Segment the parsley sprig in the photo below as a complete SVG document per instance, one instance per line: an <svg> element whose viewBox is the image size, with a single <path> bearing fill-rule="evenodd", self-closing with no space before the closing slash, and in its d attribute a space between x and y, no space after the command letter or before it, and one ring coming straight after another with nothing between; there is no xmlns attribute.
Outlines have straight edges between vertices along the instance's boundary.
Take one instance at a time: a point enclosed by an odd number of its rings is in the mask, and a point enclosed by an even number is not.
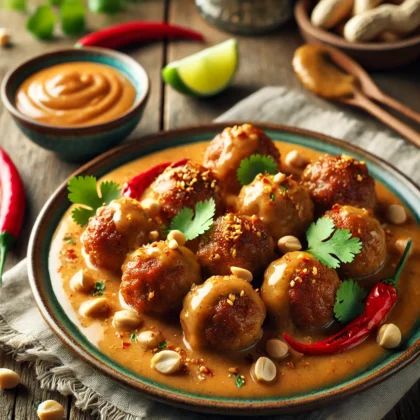
<svg viewBox="0 0 420 420"><path fill-rule="evenodd" d="M93 292L92 290L92 295L95 296L103 296L106 287L104 283L100 281L96 282L95 281L95 286Z"/></svg>
<svg viewBox="0 0 420 420"><path fill-rule="evenodd" d="M334 307L334 313L337 320L342 323L346 323L352 320L361 314L364 309L363 301L366 296L366 291L353 280L344 280L336 293L336 299Z"/></svg>
<svg viewBox="0 0 420 420"><path fill-rule="evenodd" d="M263 156L258 154L254 154L248 158L243 159L240 164L240 166L237 171L237 178L241 185L247 185L251 183L255 178L258 174L263 174L267 173L272 175L278 173L278 165L271 156Z"/></svg>
<svg viewBox="0 0 420 420"><path fill-rule="evenodd" d="M90 217L95 216L96 210L104 204L108 204L121 196L121 191L119 185L112 181L106 181L101 183L99 189L99 195L98 193L96 177L90 176L80 176L71 178L68 184L68 197L71 202L75 204L81 204L84 206L75 208L72 212L72 217L75 222L81 226L85 226L88 222Z"/></svg>
<svg viewBox="0 0 420 420"><path fill-rule="evenodd" d="M308 244L308 248L307 252L311 254L327 267L337 269L341 263L348 263L352 262L356 254L360 253L362 248L362 244L359 238L351 238L352 234L348 229L336 229L333 221L328 218L319 218L316 222L311 224L306 233Z"/></svg>
<svg viewBox="0 0 420 420"><path fill-rule="evenodd" d="M177 215L171 221L169 229L172 230L178 230L182 232L187 240L193 239L206 232L212 224L216 209L214 198L209 198L211 199L196 203L195 211L188 207L185 207L179 211Z"/></svg>

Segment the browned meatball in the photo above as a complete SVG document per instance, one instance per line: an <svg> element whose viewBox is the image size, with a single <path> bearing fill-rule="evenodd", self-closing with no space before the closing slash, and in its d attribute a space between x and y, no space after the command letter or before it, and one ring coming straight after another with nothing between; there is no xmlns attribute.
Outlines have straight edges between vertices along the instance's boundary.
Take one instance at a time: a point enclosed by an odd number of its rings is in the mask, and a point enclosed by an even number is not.
<svg viewBox="0 0 420 420"><path fill-rule="evenodd" d="M81 238L84 249L89 258L91 263L97 267L117 272L120 270L127 253L144 244L149 242L149 235L151 231L158 231L158 225L152 221L142 208L138 201L128 198L122 198L114 201L98 209L95 216L91 218Z"/></svg>
<svg viewBox="0 0 420 420"><path fill-rule="evenodd" d="M307 192L299 183L288 177L280 175L272 176L259 174L251 184L242 187L237 202L237 209L239 213L249 215L254 215L258 216L268 229L271 234L276 240L285 235L293 235L298 236L303 233L313 220L313 204Z"/></svg>
<svg viewBox="0 0 420 420"><path fill-rule="evenodd" d="M315 203L322 210L330 209L335 204L345 204L363 208L374 209L376 202L375 184L374 179L369 175L366 163L358 161L349 156L344 155L340 156L335 156L326 154L313 163L309 164L305 169L302 178L303 183L310 193L311 197Z"/></svg>
<svg viewBox="0 0 420 420"><path fill-rule="evenodd" d="M163 217L170 220L184 207L194 208L196 203L213 198L216 204L216 210L217 214L221 214L224 207L218 182L213 173L199 164L189 160L185 165L176 167L169 167L161 174L155 180L142 198L150 198L156 201L160 204Z"/></svg>
<svg viewBox="0 0 420 420"><path fill-rule="evenodd" d="M283 328L291 322L298 328L306 329L319 328L328 324L334 319L333 309L337 290L340 285L340 280L335 270L326 267L311 255L305 252L296 251L288 253L270 264L265 273L264 280L261 290L261 297L266 305L269 313Z"/></svg>
<svg viewBox="0 0 420 420"><path fill-rule="evenodd" d="M167 313L181 308L183 298L188 292L193 284L198 284L202 282L199 265L193 253L182 245L175 249L170 249L167 242L160 241L142 247L130 254L124 262L122 280L120 287L120 294L125 303L131 306L140 313Z"/></svg>
<svg viewBox="0 0 420 420"><path fill-rule="evenodd" d="M185 298L180 319L186 340L193 350L206 347L218 350L229 350L236 351L246 349L258 341L262 335L262 325L266 315L266 310L264 304L258 294L247 281L233 276L215 276L210 278L202 285L192 288Z"/></svg>
<svg viewBox="0 0 420 420"><path fill-rule="evenodd" d="M272 157L280 166L280 154L274 143L263 131L258 129L250 124L245 124L241 126L227 127L211 141L205 153L204 160L204 166L214 171L216 176L222 183L222 185L226 192L233 194L237 194L241 188L236 173L242 160L249 157L254 154L267 155Z"/></svg>
<svg viewBox="0 0 420 420"><path fill-rule="evenodd" d="M249 270L254 276L260 274L274 257L274 242L267 229L257 217L253 217L238 215L229 213L216 219L209 232L202 236L198 249L197 256L200 264L212 275L227 275L231 274L230 267L234 266L243 268Z"/></svg>
<svg viewBox="0 0 420 420"><path fill-rule="evenodd" d="M360 238L362 245L362 249L360 253L356 255L354 259L351 263L341 264L339 271L342 278L350 278L354 279L366 277L375 273L383 266L386 256L386 240L385 233L377 219L373 217L370 211L350 206L346 206L334 205L330 211L326 212L324 216L332 219L337 228L349 229L353 237Z"/></svg>

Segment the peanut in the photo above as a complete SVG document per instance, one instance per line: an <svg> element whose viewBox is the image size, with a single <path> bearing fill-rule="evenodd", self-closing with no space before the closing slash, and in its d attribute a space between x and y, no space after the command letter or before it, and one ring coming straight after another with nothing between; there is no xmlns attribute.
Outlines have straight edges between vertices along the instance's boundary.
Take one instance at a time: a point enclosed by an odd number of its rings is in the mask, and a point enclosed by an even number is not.
<svg viewBox="0 0 420 420"><path fill-rule="evenodd" d="M131 330L135 329L140 326L142 322L142 318L141 318L136 311L124 309L115 313L113 319L113 326L120 330Z"/></svg>
<svg viewBox="0 0 420 420"><path fill-rule="evenodd" d="M181 363L181 356L176 352L172 350L164 350L154 355L151 360L151 367L156 369L159 372L163 374L170 374L174 373L180 369Z"/></svg>
<svg viewBox="0 0 420 420"><path fill-rule="evenodd" d="M12 370L5 368L0 368L0 389L11 389L16 387L20 382L20 377L17 373Z"/></svg>
<svg viewBox="0 0 420 420"><path fill-rule="evenodd" d="M181 246L183 246L185 244L186 240L185 236L181 231L177 230L173 230L169 232L168 236L168 240L174 240Z"/></svg>
<svg viewBox="0 0 420 420"><path fill-rule="evenodd" d="M353 13L353 15L357 15L362 13L368 10L374 9L375 8L385 0L354 0Z"/></svg>
<svg viewBox="0 0 420 420"><path fill-rule="evenodd" d="M388 207L386 213L386 219L391 223L396 225L400 225L405 223L407 219L407 217L406 212L403 206L397 204L393 204Z"/></svg>
<svg viewBox="0 0 420 420"><path fill-rule="evenodd" d="M64 418L64 408L61 404L54 400L46 400L39 405L37 409L37 414L40 420L60 420Z"/></svg>
<svg viewBox="0 0 420 420"><path fill-rule="evenodd" d="M322 28L327 29L331 28L335 26L342 20L347 17L351 15L353 4L353 0L320 0L313 10L311 16L311 21L314 26Z"/></svg>
<svg viewBox="0 0 420 420"><path fill-rule="evenodd" d="M344 27L344 36L347 41L352 42L367 42L377 37L381 32L388 31L393 31L405 34L411 32L420 26L420 0L406 0L399 6L387 4L382 5L374 9L366 11L351 18Z"/></svg>
<svg viewBox="0 0 420 420"><path fill-rule="evenodd" d="M394 324L384 324L380 329L377 336L377 343L382 347L387 349L391 349L397 347L401 342L401 332L399 328Z"/></svg>
<svg viewBox="0 0 420 420"><path fill-rule="evenodd" d="M282 237L278 240L277 244L278 250L284 254L288 252L297 251L301 250L302 246L298 238L295 237L290 235L289 235Z"/></svg>
<svg viewBox="0 0 420 420"><path fill-rule="evenodd" d="M257 361L254 366L254 373L255 377L258 381L267 382L271 382L275 379L277 372L276 366L269 358L265 357L260 357Z"/></svg>
<svg viewBox="0 0 420 420"><path fill-rule="evenodd" d="M248 270L240 267L232 266L231 268L230 266L231 273L235 276L248 282L252 282L253 278L253 274Z"/></svg>

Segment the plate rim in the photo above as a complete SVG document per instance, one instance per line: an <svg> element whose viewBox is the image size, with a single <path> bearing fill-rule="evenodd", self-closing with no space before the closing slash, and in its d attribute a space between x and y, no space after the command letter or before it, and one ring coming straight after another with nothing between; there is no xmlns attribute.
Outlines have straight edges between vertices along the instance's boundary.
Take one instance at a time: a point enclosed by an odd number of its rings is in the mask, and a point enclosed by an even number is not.
<svg viewBox="0 0 420 420"><path fill-rule="evenodd" d="M222 414L263 415L298 412L318 408L327 403L337 402L356 393L363 391L385 380L414 361L420 354L420 339L394 360L366 377L356 380L337 389L326 391L320 394L301 397L297 400L269 401L245 403L200 399L198 395L193 397L153 386L125 375L96 357L75 340L72 335L60 322L54 311L51 302L41 293L42 285L36 271L40 261L37 261L37 243L41 240L43 223L52 210L51 206L66 190L68 180L75 175L89 174L117 155L122 156L129 154L131 150L137 150L145 145L185 135L198 134L208 131L222 130L228 126L246 123L238 120L190 126L160 132L140 137L136 140L110 150L83 165L69 176L57 188L44 205L37 218L31 233L28 248L28 273L31 289L37 306L42 316L54 333L71 352L97 370L152 399L184 409ZM391 164L380 158L350 143L316 132L291 126L270 123L246 121L261 129L293 134L329 143L366 157L373 162L393 171L400 176L419 194L419 186Z"/></svg>

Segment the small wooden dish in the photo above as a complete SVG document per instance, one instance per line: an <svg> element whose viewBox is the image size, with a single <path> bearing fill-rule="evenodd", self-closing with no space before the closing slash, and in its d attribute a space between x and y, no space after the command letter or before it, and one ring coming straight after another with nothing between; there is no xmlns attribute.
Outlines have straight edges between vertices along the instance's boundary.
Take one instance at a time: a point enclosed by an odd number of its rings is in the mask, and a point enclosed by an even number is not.
<svg viewBox="0 0 420 420"><path fill-rule="evenodd" d="M314 0L298 0L295 7L295 16L301 35L308 43L319 43L335 47L340 49L358 62L367 69L374 70L383 70L395 68L412 62L420 57L420 33L409 38L399 41L386 43L382 42L358 43L351 43L347 41L342 37L326 30L315 27L310 20L310 14L314 5Z"/></svg>

